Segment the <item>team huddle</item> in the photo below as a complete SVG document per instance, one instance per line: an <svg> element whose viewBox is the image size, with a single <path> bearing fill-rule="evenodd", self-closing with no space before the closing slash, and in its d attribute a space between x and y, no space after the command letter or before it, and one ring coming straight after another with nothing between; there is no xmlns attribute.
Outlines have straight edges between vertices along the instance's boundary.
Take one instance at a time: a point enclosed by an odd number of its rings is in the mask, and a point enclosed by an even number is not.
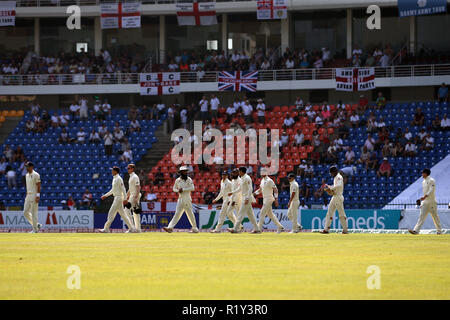
<svg viewBox="0 0 450 320"><path fill-rule="evenodd" d="M277 234L286 230L272 211L273 205L278 206L278 190L274 181L270 178L267 170L262 170L262 177L259 188L253 192L253 185L251 177L246 173L246 167L232 170L231 176L226 171L222 173L219 195L212 202L216 203L222 198L222 204L217 225L214 229L210 230L211 233L220 233L227 217L232 224L233 228L226 228L230 233L240 233L244 231L243 222L244 218L248 218L253 227L252 234L257 234L263 232L263 226L266 216L277 226ZM141 194L140 181L135 172L135 164L130 164L126 167L129 174L129 190L126 189L118 167L111 168L113 177L111 190L100 197L103 200L112 195L114 199L109 211L104 228L98 231L102 233L109 233L111 225L118 212L129 229L125 232L137 233L141 232L140 204ZM175 213L167 227L163 227L164 231L171 233L185 212L191 225L191 233L199 233L193 211L191 194L195 189L193 181L188 175L188 166L181 166L179 170L179 177L175 180L173 191L179 195ZM343 235L348 233L347 219L344 208L344 179L336 166L331 166L329 171L334 180L332 186L325 184L321 187L332 197L328 206L324 228L320 233L328 235L334 214L338 212ZM32 227L31 233L37 233L43 227L38 221L38 205L40 197L41 187L40 175L35 171L33 163L29 162L25 165L27 169L26 180L26 196L24 206L24 216ZM435 180L430 176L431 170L425 168L422 172L423 182L423 196L420 200L421 204L419 219L414 229L408 231L412 234L418 234L428 214L432 216L438 234L443 233L437 210L437 204L435 196ZM300 203L299 198L299 186L293 173L289 173L288 177L290 185L290 197L287 214L292 226L290 233L298 233L302 228L298 221ZM256 203L256 196L262 195L263 202L258 222L254 213L252 203Z"/></svg>

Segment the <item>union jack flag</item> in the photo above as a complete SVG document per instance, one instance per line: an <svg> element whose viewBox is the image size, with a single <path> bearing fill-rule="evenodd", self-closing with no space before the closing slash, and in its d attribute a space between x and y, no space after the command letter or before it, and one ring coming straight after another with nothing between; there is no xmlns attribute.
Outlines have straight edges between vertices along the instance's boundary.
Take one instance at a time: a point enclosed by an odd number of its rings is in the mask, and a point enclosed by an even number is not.
<svg viewBox="0 0 450 320"><path fill-rule="evenodd" d="M220 72L218 80L218 91L243 91L256 92L257 88L258 71L249 72L247 71L240 71L230 72L224 71Z"/></svg>

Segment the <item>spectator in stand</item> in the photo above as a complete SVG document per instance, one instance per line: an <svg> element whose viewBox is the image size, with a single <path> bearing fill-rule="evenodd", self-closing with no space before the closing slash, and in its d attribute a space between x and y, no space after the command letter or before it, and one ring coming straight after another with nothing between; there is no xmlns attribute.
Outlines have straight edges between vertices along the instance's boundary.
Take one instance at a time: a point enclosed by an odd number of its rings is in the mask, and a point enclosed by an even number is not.
<svg viewBox="0 0 450 320"><path fill-rule="evenodd" d="M354 112L353 112L351 116L350 117L350 123L353 128L355 128L359 127L360 119L358 114Z"/></svg>
<svg viewBox="0 0 450 320"><path fill-rule="evenodd" d="M130 126L129 130L131 133L134 132L141 132L141 126L138 120L136 119L134 119L134 120L130 122Z"/></svg>
<svg viewBox="0 0 450 320"><path fill-rule="evenodd" d="M79 104L79 111L80 119L83 120L87 120L89 116L88 103L88 102L87 98L83 96L84 97L81 97Z"/></svg>
<svg viewBox="0 0 450 320"><path fill-rule="evenodd" d="M21 146L18 146L16 150L14 151L13 160L15 162L22 162L25 157L23 149Z"/></svg>
<svg viewBox="0 0 450 320"><path fill-rule="evenodd" d="M293 61L292 57L289 56L285 61L285 68L288 69L293 69L294 67L294 59Z"/></svg>
<svg viewBox="0 0 450 320"><path fill-rule="evenodd" d="M90 192L87 188L82 196L82 201L84 210L85 209L89 209L91 207L92 199L93 201L93 196L91 192Z"/></svg>
<svg viewBox="0 0 450 320"><path fill-rule="evenodd" d="M126 163L132 163L133 161L133 157L132 150L129 148L127 148L123 153L120 158L120 161L122 161Z"/></svg>
<svg viewBox="0 0 450 320"><path fill-rule="evenodd" d="M373 163L371 160L371 152L368 150L366 146L363 146L360 158L358 161L358 163L363 164L365 165L365 169L368 170L369 166L373 169L374 167Z"/></svg>
<svg viewBox="0 0 450 320"><path fill-rule="evenodd" d="M35 132L35 123L33 121L27 120L26 122L26 126L25 131L28 132Z"/></svg>
<svg viewBox="0 0 450 320"><path fill-rule="evenodd" d="M162 172L161 171L161 167L158 167L158 169L154 176L154 182L155 186L158 186L164 184L164 176Z"/></svg>
<svg viewBox="0 0 450 320"><path fill-rule="evenodd" d="M216 119L218 116L218 110L220 106L220 100L215 96L217 95L213 94L211 96L210 103L209 101L211 108L211 113L212 119Z"/></svg>
<svg viewBox="0 0 450 320"><path fill-rule="evenodd" d="M447 119L447 114L444 114L443 118L440 122L440 126L441 130L448 131L450 130L450 120L448 117Z"/></svg>
<svg viewBox="0 0 450 320"><path fill-rule="evenodd" d="M414 117L413 121L411 122L411 126L422 126L424 125L425 117L421 109L422 108L417 108Z"/></svg>
<svg viewBox="0 0 450 320"><path fill-rule="evenodd" d="M284 120L283 124L283 128L286 129L292 127L295 122L293 118L289 113L288 115Z"/></svg>
<svg viewBox="0 0 450 320"><path fill-rule="evenodd" d="M377 172L377 176L379 177L383 176L390 177L392 172L391 166L387 158L383 158L383 161L380 166Z"/></svg>
<svg viewBox="0 0 450 320"><path fill-rule="evenodd" d="M296 107L297 111L302 111L304 106L303 104L303 100L299 97L297 95L296 99L295 103L294 103Z"/></svg>
<svg viewBox="0 0 450 320"><path fill-rule="evenodd" d="M78 133L77 134L77 143L83 144L85 143L86 133L82 127L81 127Z"/></svg>
<svg viewBox="0 0 450 320"><path fill-rule="evenodd" d="M73 101L69 108L72 119L77 119L79 115L80 106L78 105L76 101Z"/></svg>
<svg viewBox="0 0 450 320"><path fill-rule="evenodd" d="M300 202L300 204L299 209L302 210L306 210L310 208L306 205L306 204L304 199L303 198Z"/></svg>
<svg viewBox="0 0 450 320"><path fill-rule="evenodd" d="M376 101L376 106L375 108L379 110L384 109L386 104L386 99L383 95L382 92L379 92Z"/></svg>
<svg viewBox="0 0 450 320"><path fill-rule="evenodd" d="M371 54L369 53L367 56L365 63L365 66L370 67L375 67L377 62L375 57Z"/></svg>
<svg viewBox="0 0 450 320"><path fill-rule="evenodd" d="M394 157L398 157L404 154L404 149L400 141L397 141L392 149L392 154Z"/></svg>
<svg viewBox="0 0 450 320"><path fill-rule="evenodd" d="M102 111L105 117L106 116L110 116L111 114L111 105L109 104L107 99L105 99L103 104L102 105Z"/></svg>
<svg viewBox="0 0 450 320"><path fill-rule="evenodd" d="M415 144L411 141L408 141L404 149L404 155L407 157L412 157L416 156L417 152L417 148Z"/></svg>
<svg viewBox="0 0 450 320"><path fill-rule="evenodd" d="M257 101L258 103L256 107L257 114L258 118L258 122L262 124L266 123L265 122L265 113L266 107L261 98L260 97Z"/></svg>
<svg viewBox="0 0 450 320"><path fill-rule="evenodd" d="M16 174L15 170L10 166L8 165L6 168L6 177L9 190L10 189L15 188L17 187Z"/></svg>
<svg viewBox="0 0 450 320"><path fill-rule="evenodd" d="M59 118L54 112L51 116L51 126L52 128L56 128L59 127Z"/></svg>
<svg viewBox="0 0 450 320"><path fill-rule="evenodd" d="M365 142L364 145L367 149L369 152L373 152L376 144L375 139L370 135L372 134L368 134L368 137Z"/></svg>
<svg viewBox="0 0 450 320"><path fill-rule="evenodd" d="M311 194L311 186L304 181L303 182L299 188L299 196L303 198L308 198Z"/></svg>
<svg viewBox="0 0 450 320"><path fill-rule="evenodd" d="M96 100L96 102L93 108L93 113L95 116L97 120L104 120L106 119L103 110L102 106L99 100Z"/></svg>
<svg viewBox="0 0 450 320"><path fill-rule="evenodd" d="M113 135L108 131L110 130L106 130L106 132L103 137L105 148L105 154L109 156L110 155L112 155L113 149Z"/></svg>
<svg viewBox="0 0 450 320"><path fill-rule="evenodd" d="M303 133L300 129L298 129L294 137L294 145L299 146L303 145L305 138L304 134Z"/></svg>
<svg viewBox="0 0 450 320"><path fill-rule="evenodd" d="M344 163L345 164L349 165L354 163L355 161L355 154L351 147L349 146L345 154L345 158Z"/></svg>
<svg viewBox="0 0 450 320"><path fill-rule="evenodd" d="M282 151L284 147L288 145L289 141L289 136L286 131L283 131L282 135L280 137L279 143L281 150Z"/></svg>
<svg viewBox="0 0 450 320"><path fill-rule="evenodd" d="M101 141L101 139L99 133L95 131L95 130L94 128L90 134L89 139L90 144L91 143L100 143Z"/></svg>
<svg viewBox="0 0 450 320"><path fill-rule="evenodd" d="M204 123L207 120L209 120L209 109L208 107L209 103L205 96L203 96L199 103L200 111L201 115L201 119Z"/></svg>
<svg viewBox="0 0 450 320"><path fill-rule="evenodd" d="M336 144L333 144L328 147L326 155L326 162L330 164L333 164L338 162L338 155L337 157L338 148Z"/></svg>
<svg viewBox="0 0 450 320"><path fill-rule="evenodd" d="M424 141L424 145L422 146L422 150L430 151L431 150L434 148L434 138L430 135L432 134L428 133L425 138Z"/></svg>
<svg viewBox="0 0 450 320"><path fill-rule="evenodd" d="M253 108L249 102L249 100L244 100L242 104L242 110L244 117L245 120L247 124L251 123L253 119L252 116Z"/></svg>
<svg viewBox="0 0 450 320"><path fill-rule="evenodd" d="M308 162L304 171L305 177L308 178L312 179L314 176L314 170L310 162Z"/></svg>
<svg viewBox="0 0 450 320"><path fill-rule="evenodd" d="M114 142L122 142L125 136L124 133L121 128L117 126L117 123L116 126L114 130Z"/></svg>
<svg viewBox="0 0 450 320"><path fill-rule="evenodd" d="M6 157L2 157L0 160L0 175L5 175L6 173L6 169L8 165L8 163Z"/></svg>
<svg viewBox="0 0 450 320"><path fill-rule="evenodd" d="M62 144L67 144L72 142L72 140L69 135L66 129L64 128L63 128L58 140L59 143Z"/></svg>
<svg viewBox="0 0 450 320"><path fill-rule="evenodd" d="M69 123L70 119L70 116L68 112L64 111L63 110L62 115L59 116L59 126L62 127L67 127Z"/></svg>
<svg viewBox="0 0 450 320"><path fill-rule="evenodd" d="M323 62L321 58L320 57L316 57L314 63L314 68L317 69L323 68Z"/></svg>
<svg viewBox="0 0 450 320"><path fill-rule="evenodd" d="M5 157L9 163L12 163L14 159L14 151L11 149L9 145L6 145L4 150L3 153Z"/></svg>
<svg viewBox="0 0 450 320"><path fill-rule="evenodd" d="M440 102L444 102L448 101L448 96L449 98L448 92L448 88L445 83L442 83L439 89L438 90L438 101Z"/></svg>

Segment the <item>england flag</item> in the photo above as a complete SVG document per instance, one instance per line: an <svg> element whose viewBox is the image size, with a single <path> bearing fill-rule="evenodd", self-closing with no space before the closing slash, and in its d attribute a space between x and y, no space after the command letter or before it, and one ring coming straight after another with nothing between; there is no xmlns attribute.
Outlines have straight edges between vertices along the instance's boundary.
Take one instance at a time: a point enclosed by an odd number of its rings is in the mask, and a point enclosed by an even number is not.
<svg viewBox="0 0 450 320"><path fill-rule="evenodd" d="M218 80L218 91L234 91L236 92L243 91L256 92L257 88L258 71L249 72L247 71L238 71L232 72L224 71L220 72Z"/></svg>

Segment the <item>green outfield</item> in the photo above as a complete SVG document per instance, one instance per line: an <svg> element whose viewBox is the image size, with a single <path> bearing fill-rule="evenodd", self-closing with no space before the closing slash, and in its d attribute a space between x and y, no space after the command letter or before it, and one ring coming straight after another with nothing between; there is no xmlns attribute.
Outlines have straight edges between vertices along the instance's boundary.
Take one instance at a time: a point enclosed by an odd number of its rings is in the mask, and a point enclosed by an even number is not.
<svg viewBox="0 0 450 320"><path fill-rule="evenodd" d="M198 234L154 232L139 234L0 234L0 299L348 299L450 299L450 237L446 235L366 234L333 234L325 235L308 233L284 234L265 233L260 235L240 234ZM367 289L368 266L379 266L381 289ZM80 289L68 289L67 280L71 275L66 271L71 264L80 267Z"/></svg>

